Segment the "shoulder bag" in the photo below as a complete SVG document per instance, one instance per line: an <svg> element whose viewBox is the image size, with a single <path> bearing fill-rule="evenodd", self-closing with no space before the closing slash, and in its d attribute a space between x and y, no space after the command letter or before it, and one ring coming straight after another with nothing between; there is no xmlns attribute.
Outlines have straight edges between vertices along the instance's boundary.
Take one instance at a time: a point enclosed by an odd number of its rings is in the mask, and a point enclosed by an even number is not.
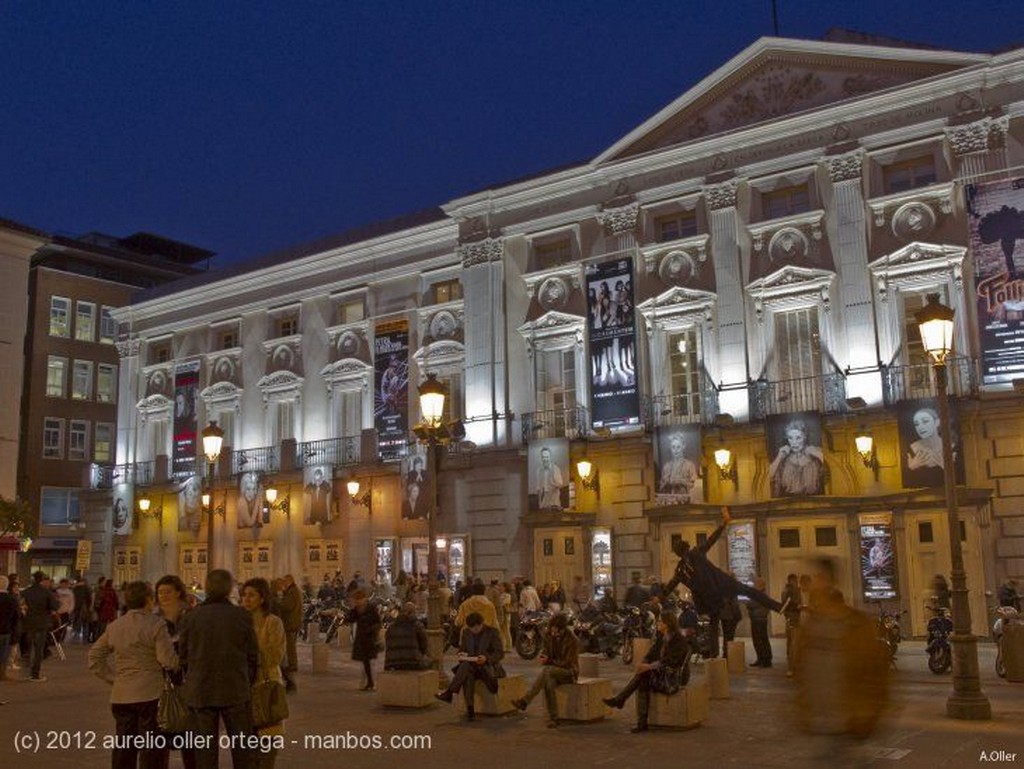
<svg viewBox="0 0 1024 769"><path fill-rule="evenodd" d="M185 732L189 727L189 711L184 702L180 689L175 686L168 673L164 670L164 688L158 700L157 723L161 731L172 734Z"/></svg>

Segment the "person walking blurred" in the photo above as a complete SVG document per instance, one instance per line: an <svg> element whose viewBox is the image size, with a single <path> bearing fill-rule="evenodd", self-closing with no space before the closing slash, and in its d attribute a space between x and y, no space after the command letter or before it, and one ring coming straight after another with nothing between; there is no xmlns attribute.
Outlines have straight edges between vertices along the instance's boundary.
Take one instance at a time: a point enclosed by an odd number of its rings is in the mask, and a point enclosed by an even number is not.
<svg viewBox="0 0 1024 769"><path fill-rule="evenodd" d="M90 649L88 655L89 670L112 685L110 699L116 735L120 738L112 751L112 769L162 769L166 751L153 745L153 737L158 731L157 720L158 702L164 687L164 669L176 670L179 664L165 621L153 613L153 591L147 583L136 581L128 584L125 591L126 613L113 621ZM135 738L143 738L142 749Z"/></svg>
<svg viewBox="0 0 1024 769"><path fill-rule="evenodd" d="M177 657L179 651L178 638L178 628L185 614L192 609L188 593L181 579L175 575L165 575L156 582L156 603L155 614L165 622ZM180 749L184 769L196 769L197 762L195 749L191 745L183 744ZM167 673L174 686L182 686L182 676L180 667ZM165 761L162 769L167 769L169 761L169 751L164 754Z"/></svg>
<svg viewBox="0 0 1024 769"><path fill-rule="evenodd" d="M382 624L376 608L369 603L367 593L364 589L358 588L351 595L353 606L348 615L348 621L356 627L352 650L352 660L362 661L365 683L360 687L360 691L375 691L372 662L379 654L378 637Z"/></svg>
<svg viewBox="0 0 1024 769"><path fill-rule="evenodd" d="M8 578L0 575L0 681L7 680L7 666L10 649L20 618L20 608L17 601L8 591Z"/></svg>
<svg viewBox="0 0 1024 769"><path fill-rule="evenodd" d="M219 728L222 720L228 736L254 734L251 704L251 688L256 679L259 661L258 642L251 617L243 608L233 605L229 599L233 584L233 577L227 570L215 569L207 576L205 586L206 598L203 603L185 614L179 628L179 658L185 671L183 697L190 710L194 734L211 738L208 745L197 750L199 769L217 769ZM233 769L250 769L256 764L252 751L244 745L233 742L231 751Z"/></svg>
<svg viewBox="0 0 1024 769"><path fill-rule="evenodd" d="M241 592L241 603L243 608L250 613L255 631L259 649L260 660L258 681L271 680L284 684L281 662L285 655L286 643L286 631L282 620L270 611L272 594L269 583L263 578L253 578L243 584ZM274 769L278 750L272 747L258 753L254 764L257 769ZM257 732L262 736L284 735L284 722L261 727Z"/></svg>

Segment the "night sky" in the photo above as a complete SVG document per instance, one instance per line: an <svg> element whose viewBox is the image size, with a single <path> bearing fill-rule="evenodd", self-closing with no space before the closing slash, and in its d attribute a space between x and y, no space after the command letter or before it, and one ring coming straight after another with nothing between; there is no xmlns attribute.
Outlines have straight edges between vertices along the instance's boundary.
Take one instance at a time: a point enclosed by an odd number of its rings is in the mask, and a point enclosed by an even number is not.
<svg viewBox="0 0 1024 769"><path fill-rule="evenodd" d="M773 27L770 1L674 2L516 2L213 2L8 2L0 4L0 94L0 216L64 236L99 231L121 236L143 229L219 252L217 263L235 262L397 215L439 205L464 193L595 156ZM1021 0L778 2L780 35L816 39L835 26L958 50L989 51L1024 44Z"/></svg>

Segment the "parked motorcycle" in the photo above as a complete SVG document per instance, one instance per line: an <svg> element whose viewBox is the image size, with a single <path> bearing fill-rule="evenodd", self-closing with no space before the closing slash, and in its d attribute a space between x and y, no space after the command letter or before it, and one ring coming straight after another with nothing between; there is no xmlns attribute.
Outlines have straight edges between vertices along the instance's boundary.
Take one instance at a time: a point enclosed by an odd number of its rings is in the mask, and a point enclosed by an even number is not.
<svg viewBox="0 0 1024 769"><path fill-rule="evenodd" d="M623 637L623 624L619 615L602 612L589 604L575 619L573 630L577 638L580 652L585 653L602 654L610 659L619 654L622 647Z"/></svg>
<svg viewBox="0 0 1024 769"><path fill-rule="evenodd" d="M890 664L894 665L898 647L902 637L899 618L906 611L889 611L883 608L881 602L877 602L879 613L877 621L877 636L886 646Z"/></svg>
<svg viewBox="0 0 1024 769"><path fill-rule="evenodd" d="M634 658L633 647L633 639L638 638L653 638L655 631L655 618L652 612L640 608L632 607L625 610L622 626L622 655L623 663L627 665L631 664Z"/></svg>
<svg viewBox="0 0 1024 769"><path fill-rule="evenodd" d="M927 608L935 615L927 623L927 640L926 651L928 655L928 668L936 675L946 673L951 669L952 663L951 648L949 638L953 631L953 624L950 611L944 607L928 606Z"/></svg>
<svg viewBox="0 0 1024 769"><path fill-rule="evenodd" d="M520 619L518 630L514 645L517 652L522 659L533 660L539 653L542 646L543 632L552 615L547 611L542 610L535 612L531 612Z"/></svg>
<svg viewBox="0 0 1024 769"><path fill-rule="evenodd" d="M1002 642L1005 627L1009 624L1024 622L1024 618L1014 607L1006 606L999 606L992 611L997 617L993 625L993 637L995 641L997 650L995 664L995 672L1001 678L1005 678L1007 673L1003 657Z"/></svg>
<svg viewBox="0 0 1024 769"><path fill-rule="evenodd" d="M698 615L697 622L696 632L690 639L691 648L692 650L691 655L695 655L703 659L709 659L715 657L717 653L717 645L712 637L710 617L707 615Z"/></svg>

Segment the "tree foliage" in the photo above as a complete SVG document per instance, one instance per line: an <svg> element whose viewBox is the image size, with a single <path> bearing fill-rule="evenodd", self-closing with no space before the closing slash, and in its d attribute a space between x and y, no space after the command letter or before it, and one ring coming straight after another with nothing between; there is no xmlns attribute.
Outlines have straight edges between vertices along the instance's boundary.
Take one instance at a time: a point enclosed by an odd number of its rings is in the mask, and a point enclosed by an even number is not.
<svg viewBox="0 0 1024 769"><path fill-rule="evenodd" d="M20 499L10 500L0 495L0 537L11 536L22 537L35 535L36 527L36 520L28 503Z"/></svg>

